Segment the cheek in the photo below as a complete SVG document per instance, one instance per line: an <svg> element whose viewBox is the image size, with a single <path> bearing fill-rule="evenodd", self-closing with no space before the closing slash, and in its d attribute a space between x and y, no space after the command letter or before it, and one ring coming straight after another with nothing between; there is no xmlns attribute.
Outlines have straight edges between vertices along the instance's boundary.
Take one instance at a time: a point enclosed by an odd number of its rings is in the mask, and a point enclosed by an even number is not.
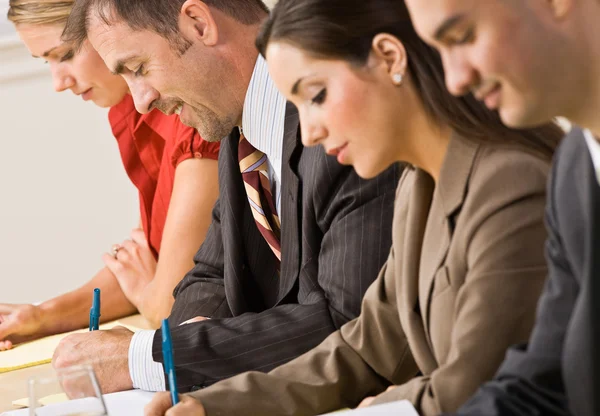
<svg viewBox="0 0 600 416"><path fill-rule="evenodd" d="M368 106L369 96L365 87L352 82L346 82L339 85L332 85L329 89L332 93L328 99L328 102L323 114L331 134L335 136L342 136L341 139L356 141L360 141L364 140L364 135L360 133L366 128L365 116L368 111ZM332 92L337 91L337 93Z"/></svg>

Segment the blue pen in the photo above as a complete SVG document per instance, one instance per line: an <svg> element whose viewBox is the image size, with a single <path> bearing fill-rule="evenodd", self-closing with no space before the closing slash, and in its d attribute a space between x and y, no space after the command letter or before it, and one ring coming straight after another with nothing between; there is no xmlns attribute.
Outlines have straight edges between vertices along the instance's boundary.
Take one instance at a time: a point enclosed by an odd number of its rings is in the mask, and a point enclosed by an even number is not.
<svg viewBox="0 0 600 416"><path fill-rule="evenodd" d="M171 393L172 403L173 406L177 404L179 400L178 399L177 385L173 357L172 344L170 331L168 321L167 319L163 319L162 324L162 348L165 370L168 377L169 387Z"/></svg>
<svg viewBox="0 0 600 416"><path fill-rule="evenodd" d="M93 294L93 300L92 307L90 311L89 328L90 331L99 330L99 323L101 314L100 311L101 307L100 296L100 289L95 287Z"/></svg>

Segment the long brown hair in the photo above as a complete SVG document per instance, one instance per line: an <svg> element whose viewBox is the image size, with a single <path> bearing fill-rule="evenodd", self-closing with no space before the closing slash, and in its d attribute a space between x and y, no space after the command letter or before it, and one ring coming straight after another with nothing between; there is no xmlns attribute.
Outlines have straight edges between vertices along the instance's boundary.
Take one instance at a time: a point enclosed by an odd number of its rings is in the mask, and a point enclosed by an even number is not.
<svg viewBox="0 0 600 416"><path fill-rule="evenodd" d="M340 59L361 67L365 64L371 51L372 39L377 33L388 33L397 37L404 45L408 58L408 72L426 112L435 120L448 126L466 138L485 141L494 140L523 143L528 149L549 159L565 133L556 124L550 123L536 128L516 130L505 127L497 113L489 110L470 94L460 97L453 97L445 87L443 65L439 53L420 39L413 27L407 8L402 0L279 0L261 30L255 43L263 56L270 41L282 41L291 44L320 59Z"/></svg>

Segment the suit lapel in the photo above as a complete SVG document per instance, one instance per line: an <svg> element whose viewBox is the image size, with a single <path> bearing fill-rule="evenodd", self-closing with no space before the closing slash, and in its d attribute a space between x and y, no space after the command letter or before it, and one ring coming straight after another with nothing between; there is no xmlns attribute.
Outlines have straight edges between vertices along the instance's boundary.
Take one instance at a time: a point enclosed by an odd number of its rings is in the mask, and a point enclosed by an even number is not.
<svg viewBox="0 0 600 416"><path fill-rule="evenodd" d="M440 179L436 186L430 211L424 238L420 264L419 289L420 306L422 311L426 334L429 334L429 316L436 275L444 263L451 243L453 230L454 218L459 211L467 194L468 182L479 145L454 134L449 144L445 159L440 174ZM434 223L435 218L442 218L441 222Z"/></svg>
<svg viewBox="0 0 600 416"><path fill-rule="evenodd" d="M278 303L291 290L299 273L301 253L301 237L300 233L302 217L302 211L298 209L301 202L299 178L294 171L298 157L302 150L302 146L299 139L299 119L296 107L288 102L286 106L283 143L281 203L282 216L281 221L281 248L282 252L280 288L278 298Z"/></svg>

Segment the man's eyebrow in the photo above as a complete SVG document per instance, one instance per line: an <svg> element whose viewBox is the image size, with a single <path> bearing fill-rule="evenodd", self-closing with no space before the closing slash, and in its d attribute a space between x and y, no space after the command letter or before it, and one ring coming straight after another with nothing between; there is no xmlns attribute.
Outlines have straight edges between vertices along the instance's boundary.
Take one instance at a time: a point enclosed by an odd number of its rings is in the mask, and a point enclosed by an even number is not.
<svg viewBox="0 0 600 416"><path fill-rule="evenodd" d="M451 17L445 20L438 28L435 32L434 37L438 41L451 29L464 18L464 14L459 14Z"/></svg>
<svg viewBox="0 0 600 416"><path fill-rule="evenodd" d="M119 75L123 73L125 69L126 64L131 61L137 58L136 57L135 55L131 55L127 57L122 59L117 60L115 67L110 71L115 75Z"/></svg>
<svg viewBox="0 0 600 416"><path fill-rule="evenodd" d="M53 47L46 51L42 54L41 57L48 57L53 51L61 46L62 45L58 45L58 46ZM31 57L38 58L40 57L41 56L31 55L33 56Z"/></svg>

